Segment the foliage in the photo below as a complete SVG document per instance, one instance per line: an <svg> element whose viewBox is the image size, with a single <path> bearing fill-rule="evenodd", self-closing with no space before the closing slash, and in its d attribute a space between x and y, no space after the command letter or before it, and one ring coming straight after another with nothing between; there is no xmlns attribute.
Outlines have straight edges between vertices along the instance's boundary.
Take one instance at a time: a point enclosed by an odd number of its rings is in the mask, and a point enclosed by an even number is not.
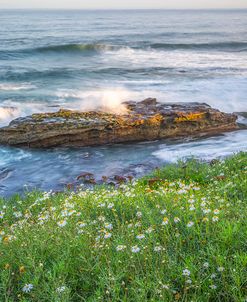
<svg viewBox="0 0 247 302"><path fill-rule="evenodd" d="M86 189L79 192L49 193L31 192L24 197L16 196L10 200L1 200L0 287L0 301L14 302L19 301L60 301L113 301L156 301L227 301L232 302L246 301L247 289L247 153L241 153L227 159L208 163L199 162L194 160L176 165L171 165L155 171L153 175L113 189L106 187L97 187L93 190Z"/></svg>

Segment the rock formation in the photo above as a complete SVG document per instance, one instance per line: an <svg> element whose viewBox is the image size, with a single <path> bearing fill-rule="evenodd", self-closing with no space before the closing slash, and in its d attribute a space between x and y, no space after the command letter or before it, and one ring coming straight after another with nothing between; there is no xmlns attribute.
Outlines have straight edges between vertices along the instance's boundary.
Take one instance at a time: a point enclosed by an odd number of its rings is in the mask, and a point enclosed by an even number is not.
<svg viewBox="0 0 247 302"><path fill-rule="evenodd" d="M212 108L208 104L194 103L184 103L164 104L158 103L156 99L152 98L148 98L141 102L135 102L131 101L123 103L128 110L122 115L97 111L82 112L61 109L60 111L53 113L41 113L13 120L7 127L0 128L0 144L16 146L24 146L32 148L43 148L61 146L79 147L127 142L153 140L169 138L175 138L215 134L227 131L238 129L236 114L228 114Z"/></svg>

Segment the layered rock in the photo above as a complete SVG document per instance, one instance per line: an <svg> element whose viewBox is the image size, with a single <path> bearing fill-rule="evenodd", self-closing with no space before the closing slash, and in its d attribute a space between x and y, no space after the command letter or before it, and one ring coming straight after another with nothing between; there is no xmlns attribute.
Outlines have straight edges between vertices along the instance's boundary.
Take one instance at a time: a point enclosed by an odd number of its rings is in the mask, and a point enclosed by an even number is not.
<svg viewBox="0 0 247 302"><path fill-rule="evenodd" d="M212 108L208 104L194 103L186 103L164 104L158 103L156 99L150 98L140 102L125 102L126 111L123 115L96 111L82 112L78 111L62 110L54 113L36 114L14 120L6 127L0 129L0 144L19 146L24 146L32 148L43 148L59 146L65 146L76 147L118 143L127 142L153 140L168 138L178 138L182 137L215 134L227 131L238 129L237 121L237 115L224 113Z"/></svg>

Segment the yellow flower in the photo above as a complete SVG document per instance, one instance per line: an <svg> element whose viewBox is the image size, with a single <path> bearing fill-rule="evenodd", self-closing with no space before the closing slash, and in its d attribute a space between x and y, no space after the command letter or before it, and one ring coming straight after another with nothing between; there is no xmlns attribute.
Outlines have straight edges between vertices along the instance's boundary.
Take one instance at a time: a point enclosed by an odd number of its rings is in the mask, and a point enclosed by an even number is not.
<svg viewBox="0 0 247 302"><path fill-rule="evenodd" d="M3 238L3 242L7 244L8 242L9 244L9 238L10 237L6 236Z"/></svg>
<svg viewBox="0 0 247 302"><path fill-rule="evenodd" d="M164 217L163 220L162 224L165 225L167 225L169 223L169 219L166 217Z"/></svg>
<svg viewBox="0 0 247 302"><path fill-rule="evenodd" d="M25 271L25 267L24 266L20 266L19 271L20 273L24 273Z"/></svg>
<svg viewBox="0 0 247 302"><path fill-rule="evenodd" d="M3 268L8 269L10 268L10 264L8 263L4 265L6 266Z"/></svg>

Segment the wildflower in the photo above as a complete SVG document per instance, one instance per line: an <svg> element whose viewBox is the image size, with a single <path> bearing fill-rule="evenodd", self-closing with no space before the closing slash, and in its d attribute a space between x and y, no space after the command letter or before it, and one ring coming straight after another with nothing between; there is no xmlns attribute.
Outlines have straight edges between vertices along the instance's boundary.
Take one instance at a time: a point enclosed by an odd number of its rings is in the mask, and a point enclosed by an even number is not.
<svg viewBox="0 0 247 302"><path fill-rule="evenodd" d="M196 201L194 199L190 199L189 198L188 203L192 204Z"/></svg>
<svg viewBox="0 0 247 302"><path fill-rule="evenodd" d="M144 234L140 234L135 237L140 240L145 238L145 235Z"/></svg>
<svg viewBox="0 0 247 302"><path fill-rule="evenodd" d="M206 217L205 216L202 220L203 222L207 222L209 219Z"/></svg>
<svg viewBox="0 0 247 302"><path fill-rule="evenodd" d="M189 227L189 228L193 226L194 224L194 222L190 221L189 223L188 221L187 227Z"/></svg>
<svg viewBox="0 0 247 302"><path fill-rule="evenodd" d="M211 289L217 289L217 286L213 284L209 286Z"/></svg>
<svg viewBox="0 0 247 302"><path fill-rule="evenodd" d="M60 221L56 224L60 227L64 227L67 223L67 221L66 220L62 220Z"/></svg>
<svg viewBox="0 0 247 302"><path fill-rule="evenodd" d="M169 222L169 220L166 216L163 220L162 225L167 225Z"/></svg>
<svg viewBox="0 0 247 302"><path fill-rule="evenodd" d="M168 211L165 209L161 211L162 216L163 215Z"/></svg>
<svg viewBox="0 0 247 302"><path fill-rule="evenodd" d="M20 274L21 273L24 273L25 271L25 267L23 266L22 265L19 269Z"/></svg>
<svg viewBox="0 0 247 302"><path fill-rule="evenodd" d="M224 267L219 267L217 268L218 272L223 272L224 271Z"/></svg>
<svg viewBox="0 0 247 302"><path fill-rule="evenodd" d="M218 215L220 211L217 209L215 209L214 212L215 215Z"/></svg>
<svg viewBox="0 0 247 302"><path fill-rule="evenodd" d="M106 234L105 232L104 238L107 239L112 237L112 234L107 232Z"/></svg>
<svg viewBox="0 0 247 302"><path fill-rule="evenodd" d="M175 217L174 220L175 224L176 223L180 222L180 218L179 217Z"/></svg>
<svg viewBox="0 0 247 302"><path fill-rule="evenodd" d="M206 208L207 209L203 209L203 213L206 214L210 213L212 211L210 209Z"/></svg>
<svg viewBox="0 0 247 302"><path fill-rule="evenodd" d="M58 287L56 290L57 293L61 293L65 291L66 290L66 286L60 286L62 287Z"/></svg>
<svg viewBox="0 0 247 302"><path fill-rule="evenodd" d="M28 293L32 290L34 286L31 284L27 284L23 287L22 291L25 293Z"/></svg>
<svg viewBox="0 0 247 302"><path fill-rule="evenodd" d="M136 216L139 218L143 217L142 216L142 211L141 213L140 211L136 213Z"/></svg>
<svg viewBox="0 0 247 302"><path fill-rule="evenodd" d="M169 290L169 285L162 285L163 290L164 289Z"/></svg>
<svg viewBox="0 0 247 302"><path fill-rule="evenodd" d="M113 229L113 225L109 223L106 223L105 226L106 229L111 230Z"/></svg>
<svg viewBox="0 0 247 302"><path fill-rule="evenodd" d="M191 272L187 269L184 269L182 274L184 275L182 276L190 276Z"/></svg>
<svg viewBox="0 0 247 302"><path fill-rule="evenodd" d="M145 231L148 235L149 234L153 232L153 228L151 227L150 227Z"/></svg>
<svg viewBox="0 0 247 302"><path fill-rule="evenodd" d="M187 279L185 282L188 284L192 284L192 280L191 279Z"/></svg>
<svg viewBox="0 0 247 302"><path fill-rule="evenodd" d="M194 211L195 210L195 206L191 206L189 209L190 211Z"/></svg>
<svg viewBox="0 0 247 302"><path fill-rule="evenodd" d="M116 248L117 251L122 251L127 248L126 247L125 245L118 245Z"/></svg>
<svg viewBox="0 0 247 302"><path fill-rule="evenodd" d="M96 242L100 241L101 237L100 235L95 238Z"/></svg>
<svg viewBox="0 0 247 302"><path fill-rule="evenodd" d="M131 250L133 253L137 253L140 252L140 248L137 246L133 246L131 249Z"/></svg>
<svg viewBox="0 0 247 302"><path fill-rule="evenodd" d="M154 247L154 249L155 252L159 252L163 249L162 248L161 246L158 246Z"/></svg>
<svg viewBox="0 0 247 302"><path fill-rule="evenodd" d="M78 224L77 224L79 228L82 228L86 226L87 224L83 222L78 222Z"/></svg>
<svg viewBox="0 0 247 302"><path fill-rule="evenodd" d="M213 216L212 219L213 222L217 222L219 219L219 217L217 216Z"/></svg>
<svg viewBox="0 0 247 302"><path fill-rule="evenodd" d="M216 274L212 273L214 274L211 274L211 279L212 279L216 278Z"/></svg>
<svg viewBox="0 0 247 302"><path fill-rule="evenodd" d="M98 219L100 221L105 221L105 217L103 216L99 216Z"/></svg>
<svg viewBox="0 0 247 302"><path fill-rule="evenodd" d="M112 209L114 206L113 202L112 204L111 202L107 207L108 209Z"/></svg>
<svg viewBox="0 0 247 302"><path fill-rule="evenodd" d="M192 189L196 191L200 190L200 187L195 187Z"/></svg>
<svg viewBox="0 0 247 302"><path fill-rule="evenodd" d="M204 268L208 268L209 267L209 263L207 262L206 261L203 265Z"/></svg>
<svg viewBox="0 0 247 302"><path fill-rule="evenodd" d="M0 211L0 219L3 219L5 213L2 211Z"/></svg>
<svg viewBox="0 0 247 302"><path fill-rule="evenodd" d="M21 212L13 212L13 215L17 218L19 218L23 216Z"/></svg>

